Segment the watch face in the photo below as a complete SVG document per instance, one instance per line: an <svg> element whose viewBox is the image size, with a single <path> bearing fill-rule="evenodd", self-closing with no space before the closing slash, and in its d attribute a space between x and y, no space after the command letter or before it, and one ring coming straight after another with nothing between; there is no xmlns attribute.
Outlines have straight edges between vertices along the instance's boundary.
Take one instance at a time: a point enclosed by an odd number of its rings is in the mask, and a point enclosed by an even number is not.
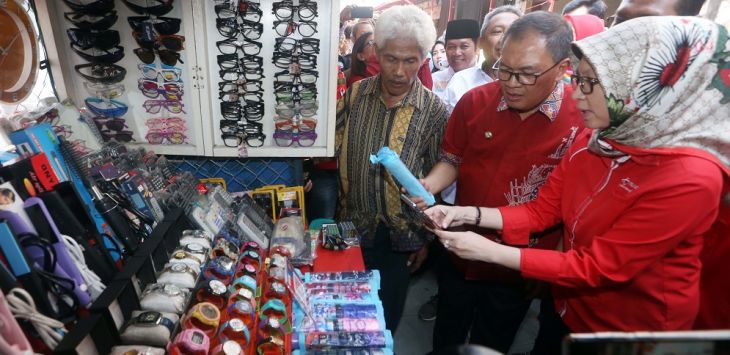
<svg viewBox="0 0 730 355"><path fill-rule="evenodd" d="M217 263L223 271L231 271L233 267L234 264L232 259L226 256L221 256L216 259Z"/></svg>
<svg viewBox="0 0 730 355"><path fill-rule="evenodd" d="M251 274L255 274L257 270L256 269L253 265L249 264L245 264L244 267L244 271L247 273Z"/></svg>
<svg viewBox="0 0 730 355"><path fill-rule="evenodd" d="M202 253L204 252L204 248L201 244L195 243L194 242L186 245L186 248L190 251L196 253Z"/></svg>
<svg viewBox="0 0 730 355"><path fill-rule="evenodd" d="M218 280L210 280L208 285L210 290L213 295L220 296L225 294L227 289L227 288L224 283Z"/></svg>
<svg viewBox="0 0 730 355"><path fill-rule="evenodd" d="M286 287L281 283L277 282L273 282L271 285L271 288L275 293L280 294L284 294L286 291Z"/></svg>
<svg viewBox="0 0 730 355"><path fill-rule="evenodd" d="M161 319L162 315L158 312L154 312L150 311L151 312L144 312L138 315L137 318L137 323L141 325L157 325L158 321Z"/></svg>
<svg viewBox="0 0 730 355"><path fill-rule="evenodd" d="M245 326L244 322L240 319L236 318L229 320L229 327L233 330L237 332L240 332L244 330Z"/></svg>
<svg viewBox="0 0 730 355"><path fill-rule="evenodd" d="M252 291L247 288L242 288L238 290L237 294L238 296L249 300L253 298L253 294Z"/></svg>
<svg viewBox="0 0 730 355"><path fill-rule="evenodd" d="M236 301L233 306L236 311L241 314L253 314L254 310L253 307L250 302L242 301Z"/></svg>
<svg viewBox="0 0 730 355"><path fill-rule="evenodd" d="M180 288L175 285L171 284L165 284L160 288L161 292L167 295L171 296L175 296L179 295L182 291Z"/></svg>
<svg viewBox="0 0 730 355"><path fill-rule="evenodd" d="M184 251L178 251L173 254L173 258L180 260L180 259L184 259L187 257L187 253Z"/></svg>
<svg viewBox="0 0 730 355"><path fill-rule="evenodd" d="M217 308L212 304L208 303L205 303L200 306L200 310L199 308L201 314L208 319L215 319L219 318L220 314Z"/></svg>
<svg viewBox="0 0 730 355"><path fill-rule="evenodd" d="M242 353L242 351L241 347L237 342L230 340L224 343L222 347L223 353L227 355L237 355Z"/></svg>
<svg viewBox="0 0 730 355"><path fill-rule="evenodd" d="M188 266L184 264L181 263L171 264L170 270L177 273L184 273L188 271Z"/></svg>
<svg viewBox="0 0 730 355"><path fill-rule="evenodd" d="M194 344L202 345L204 341L204 335L202 332L194 331L191 336L191 342L196 343Z"/></svg>

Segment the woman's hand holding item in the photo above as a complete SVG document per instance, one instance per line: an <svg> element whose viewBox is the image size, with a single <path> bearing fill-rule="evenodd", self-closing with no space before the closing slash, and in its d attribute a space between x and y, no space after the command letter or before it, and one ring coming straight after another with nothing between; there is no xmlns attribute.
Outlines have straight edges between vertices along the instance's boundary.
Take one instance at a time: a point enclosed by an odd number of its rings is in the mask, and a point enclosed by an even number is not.
<svg viewBox="0 0 730 355"><path fill-rule="evenodd" d="M449 229L447 228L468 224L474 224L476 221L476 207L453 206L437 205L428 209L423 212L427 215L438 225L443 229Z"/></svg>
<svg viewBox="0 0 730 355"><path fill-rule="evenodd" d="M519 270L520 262L520 252L518 248L511 247L494 242L487 238L473 232L455 232L434 230L434 232L446 249L452 252L461 258L468 260L480 261L498 264L515 270ZM436 208L444 206L437 206L432 208Z"/></svg>

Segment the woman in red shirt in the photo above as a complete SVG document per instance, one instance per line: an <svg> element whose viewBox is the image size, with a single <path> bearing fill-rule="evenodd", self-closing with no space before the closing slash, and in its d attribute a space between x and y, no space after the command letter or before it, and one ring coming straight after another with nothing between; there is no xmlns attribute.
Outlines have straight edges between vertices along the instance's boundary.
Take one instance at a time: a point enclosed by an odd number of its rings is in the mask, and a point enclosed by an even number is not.
<svg viewBox="0 0 730 355"><path fill-rule="evenodd" d="M357 41L353 44L350 74L346 85L349 87L355 82L377 74L379 70L374 72L374 73L367 70L369 64L377 64L377 58L375 54L375 43L372 32L367 32L359 37Z"/></svg>
<svg viewBox="0 0 730 355"><path fill-rule="evenodd" d="M573 79L573 96L589 130L583 131L540 190L536 200L523 205L496 208L435 206L425 212L444 228L470 224L502 230L502 245L471 232L435 231L445 247L462 258L490 262L520 271L523 277L551 282L556 310L569 330L576 332L662 330L692 329L700 304L700 257L705 237L726 207L720 200L730 191L730 64L726 61L730 53L727 33L722 27L707 20L685 17L644 17L623 23L605 32L574 43L573 50L579 59ZM528 234L560 224L564 224L562 250L520 249L508 246L528 244ZM707 306L727 308L727 298L723 304Z"/></svg>

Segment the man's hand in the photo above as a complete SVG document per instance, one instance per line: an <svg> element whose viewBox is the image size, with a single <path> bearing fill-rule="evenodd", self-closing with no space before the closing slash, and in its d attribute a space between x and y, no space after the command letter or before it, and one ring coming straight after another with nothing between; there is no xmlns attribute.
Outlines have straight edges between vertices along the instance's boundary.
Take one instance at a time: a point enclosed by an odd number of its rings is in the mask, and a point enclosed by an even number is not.
<svg viewBox="0 0 730 355"><path fill-rule="evenodd" d="M424 210L429 207L428 206L422 197L410 196L409 197L416 205L419 209ZM433 193L430 189L428 183L423 179L419 179L419 181L429 193ZM404 194L408 194L407 193L406 189L402 187L400 191Z"/></svg>
<svg viewBox="0 0 730 355"><path fill-rule="evenodd" d="M426 259L428 255L428 248L430 243L426 243L421 249L410 254L408 260L407 264L411 273L418 271Z"/></svg>

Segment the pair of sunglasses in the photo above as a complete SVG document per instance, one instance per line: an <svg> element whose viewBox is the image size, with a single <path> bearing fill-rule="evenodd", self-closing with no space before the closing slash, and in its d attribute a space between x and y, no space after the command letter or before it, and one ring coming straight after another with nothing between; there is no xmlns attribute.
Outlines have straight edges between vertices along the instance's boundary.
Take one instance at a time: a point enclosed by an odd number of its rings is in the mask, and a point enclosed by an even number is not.
<svg viewBox="0 0 730 355"><path fill-rule="evenodd" d="M91 82L106 84L114 84L122 81L126 75L126 69L115 64L89 63L85 63L74 66L75 71L85 79Z"/></svg>
<svg viewBox="0 0 730 355"><path fill-rule="evenodd" d="M317 125L317 120L314 118L301 118L292 119L294 118L283 119L279 119L275 120L275 126L276 130L287 131L301 131L299 132L314 131Z"/></svg>
<svg viewBox="0 0 730 355"><path fill-rule="evenodd" d="M181 54L175 51L166 49L137 48L136 48L133 51L142 62L146 64L151 64L155 62L156 55L160 58L160 62L168 66L173 66L178 63L184 63L181 58Z"/></svg>
<svg viewBox="0 0 730 355"><path fill-rule="evenodd" d="M112 99L120 96L124 94L125 90L124 85L120 84L111 84L111 85L89 82L84 81L83 84L86 90L90 95L107 99Z"/></svg>
<svg viewBox="0 0 730 355"><path fill-rule="evenodd" d="M150 129L155 129L159 130L162 129L166 129L185 130L187 126L185 120L180 117L175 116L173 117L152 118L145 121L145 125Z"/></svg>
<svg viewBox="0 0 730 355"><path fill-rule="evenodd" d="M159 48L163 47L166 49L174 51L180 51L184 49L185 36L176 35L169 35L147 36L143 35L143 32L137 32L133 32L133 36L136 41L141 47L146 48Z"/></svg>
<svg viewBox="0 0 730 355"><path fill-rule="evenodd" d="M175 82L168 83L164 83L161 85L156 81L142 78L138 80L138 89L142 92L144 96L151 98L156 98L161 95L170 100L180 100L182 95L184 94L183 85Z"/></svg>
<svg viewBox="0 0 730 355"><path fill-rule="evenodd" d="M313 146L315 142L317 137L316 133L312 131L300 131L302 132L293 131L275 130L273 137L276 144L281 147L290 147L296 142L299 146L304 147L308 147Z"/></svg>
<svg viewBox="0 0 730 355"><path fill-rule="evenodd" d="M301 102L297 105L293 104L280 104L276 106L275 111L279 118L290 119L298 115L309 117L315 116L318 109L318 105L316 101L311 102L307 102L305 103Z"/></svg>
<svg viewBox="0 0 730 355"><path fill-rule="evenodd" d="M184 105L181 101L177 100L147 100L142 104L147 113L155 114L160 112L162 108L165 108L168 112L176 114L183 113L187 113L183 110Z"/></svg>
<svg viewBox="0 0 730 355"><path fill-rule="evenodd" d="M172 144L185 144L187 136L181 132L174 132L152 130L145 135L145 139L151 144L161 144L166 141Z"/></svg>
<svg viewBox="0 0 730 355"><path fill-rule="evenodd" d="M173 8L173 0L144 0L145 5L148 5L150 2L159 4L152 6L143 6L136 4L129 0L122 0L125 5L132 11L136 13L141 15L145 15L162 16L170 12ZM137 0L134 2L139 2L142 0Z"/></svg>
<svg viewBox="0 0 730 355"><path fill-rule="evenodd" d="M180 31L181 19L177 18L161 17L152 18L147 16L134 16L126 18L131 28L136 32L144 32L147 26L151 25L158 34L163 35L173 35Z"/></svg>
<svg viewBox="0 0 730 355"><path fill-rule="evenodd" d="M100 63L113 64L119 61L125 57L123 46L116 46L106 50L100 50L93 48L86 50L79 48L75 43L71 43L71 50L85 60L92 63Z"/></svg>
<svg viewBox="0 0 730 355"><path fill-rule="evenodd" d="M105 128L111 131L120 132L127 128L126 121L121 118L113 118L101 117L97 116L92 118L95 124L100 131L105 129Z"/></svg>
<svg viewBox="0 0 730 355"><path fill-rule="evenodd" d="M98 116L118 118L126 114L128 110L128 106L122 102L117 100L112 99L108 100L100 98L94 97L89 97L84 100L86 107L93 113Z"/></svg>
<svg viewBox="0 0 730 355"><path fill-rule="evenodd" d="M104 142L108 142L112 140L123 143L128 143L134 141L133 132L128 130L116 132L110 131L100 131L100 133Z"/></svg>
<svg viewBox="0 0 730 355"><path fill-rule="evenodd" d="M81 14L95 16L101 16L108 13L114 9L115 5L113 0L99 0L86 4L75 1L67 0L62 0L66 5L75 12Z"/></svg>
<svg viewBox="0 0 730 355"><path fill-rule="evenodd" d="M67 29L67 35L72 44L74 44L80 48L86 50L86 49L95 48L103 50L112 49L120 44L120 36L118 31L114 30L107 30L95 32L94 31L75 28Z"/></svg>
<svg viewBox="0 0 730 355"><path fill-rule="evenodd" d="M103 31L108 29L115 24L118 18L116 10L100 15L92 15L81 12L64 12L64 18L68 21L75 27L85 30Z"/></svg>
<svg viewBox="0 0 730 355"><path fill-rule="evenodd" d="M173 67L169 68L163 68L159 69L155 66L150 64L139 64L138 67L142 73L144 79L153 80L157 80L158 77L162 77L165 82L180 82L181 80L182 70L178 68Z"/></svg>

